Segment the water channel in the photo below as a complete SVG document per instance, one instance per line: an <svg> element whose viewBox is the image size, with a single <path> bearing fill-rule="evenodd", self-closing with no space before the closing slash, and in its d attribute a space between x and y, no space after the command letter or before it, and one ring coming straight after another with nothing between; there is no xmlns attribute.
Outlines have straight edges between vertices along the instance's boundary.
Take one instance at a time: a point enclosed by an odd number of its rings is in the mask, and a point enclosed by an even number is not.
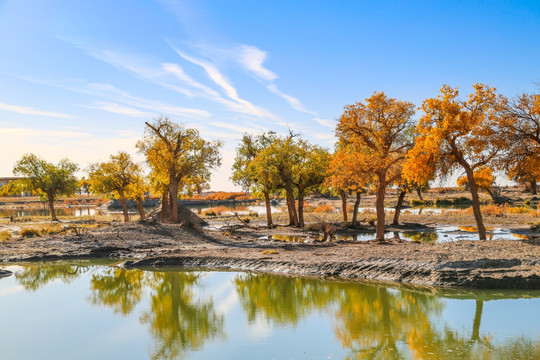
<svg viewBox="0 0 540 360"><path fill-rule="evenodd" d="M174 269L131 270L115 267L108 261L88 261L44 263L2 266L14 272L12 276L0 279L0 354L7 359L347 359L540 359L540 291L485 291L404 287L365 283L279 276L264 274Z"/></svg>

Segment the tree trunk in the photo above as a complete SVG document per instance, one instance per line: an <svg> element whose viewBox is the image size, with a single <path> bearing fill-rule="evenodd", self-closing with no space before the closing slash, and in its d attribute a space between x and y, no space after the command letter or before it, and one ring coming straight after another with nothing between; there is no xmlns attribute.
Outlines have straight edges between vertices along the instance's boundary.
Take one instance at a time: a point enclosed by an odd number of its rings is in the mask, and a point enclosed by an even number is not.
<svg viewBox="0 0 540 360"><path fill-rule="evenodd" d="M265 191L264 194L266 210L267 220L267 224L268 228L272 228L273 224L272 217L270 199L269 192Z"/></svg>
<svg viewBox="0 0 540 360"><path fill-rule="evenodd" d="M465 169L467 176L473 203L472 205L473 209L474 216L476 221L480 240L486 240L486 230L484 226L481 212L480 207L480 202L478 194L478 189L473 175L473 171L468 164L466 166L462 165Z"/></svg>
<svg viewBox="0 0 540 360"><path fill-rule="evenodd" d="M348 219L347 214L347 195L345 191L341 190L340 193L342 204L343 223L347 223Z"/></svg>
<svg viewBox="0 0 540 360"><path fill-rule="evenodd" d="M49 207L51 214L52 221L58 221L58 219L56 215L56 212L54 206L54 198L52 195L48 195L48 201Z"/></svg>
<svg viewBox="0 0 540 360"><path fill-rule="evenodd" d="M476 300L476 304L475 315L473 323L473 327L471 340L473 341L477 341L480 339L479 334L480 327L483 308L483 301L481 300Z"/></svg>
<svg viewBox="0 0 540 360"><path fill-rule="evenodd" d="M420 188L416 188L416 191L418 196L421 201L424 201L423 196L422 198L422 194Z"/></svg>
<svg viewBox="0 0 540 360"><path fill-rule="evenodd" d="M162 195L161 217L161 219L162 221L168 218L169 214L169 193L168 191L164 191Z"/></svg>
<svg viewBox="0 0 540 360"><path fill-rule="evenodd" d="M178 223L178 182L177 180L173 178L169 184L170 202L169 206L170 208L169 220L173 223Z"/></svg>
<svg viewBox="0 0 540 360"><path fill-rule="evenodd" d="M126 202L124 193L123 192L119 192L119 200L122 206L122 209L124 218L124 222L129 222L129 217L128 210Z"/></svg>
<svg viewBox="0 0 540 360"><path fill-rule="evenodd" d="M536 178L535 179L534 176L530 182L532 195L537 195L537 185Z"/></svg>
<svg viewBox="0 0 540 360"><path fill-rule="evenodd" d="M145 219L145 214L142 202L143 202L142 197L138 196L135 200L136 200L137 209L140 217L140 219Z"/></svg>
<svg viewBox="0 0 540 360"><path fill-rule="evenodd" d="M290 224L289 225L293 226L297 226L299 225L297 212L296 211L294 195L292 184L288 183L285 187L287 200L289 215L290 220Z"/></svg>
<svg viewBox="0 0 540 360"><path fill-rule="evenodd" d="M385 216L384 205L386 186L385 182L386 174L377 174L378 180L376 198L376 212L377 216L376 231L376 240L380 241L384 241Z"/></svg>
<svg viewBox="0 0 540 360"><path fill-rule="evenodd" d="M357 227L357 223L358 211L361 199L361 192L357 191L356 194L356 199L353 210L353 214L352 223L353 227Z"/></svg>
<svg viewBox="0 0 540 360"><path fill-rule="evenodd" d="M406 195L406 191L401 191L399 197L398 196L398 201L396 206L395 213L392 225L399 225L399 218L403 202Z"/></svg>
<svg viewBox="0 0 540 360"><path fill-rule="evenodd" d="M304 195L304 191L303 189L299 189L298 198L298 227L304 227L304 218L303 209Z"/></svg>

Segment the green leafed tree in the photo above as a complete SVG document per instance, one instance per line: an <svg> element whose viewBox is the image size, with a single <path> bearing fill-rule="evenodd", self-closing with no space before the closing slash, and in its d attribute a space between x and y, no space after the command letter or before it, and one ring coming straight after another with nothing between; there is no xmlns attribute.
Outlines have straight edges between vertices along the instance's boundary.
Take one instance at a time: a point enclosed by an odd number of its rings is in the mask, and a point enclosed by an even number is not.
<svg viewBox="0 0 540 360"><path fill-rule="evenodd" d="M170 120L166 117L158 117L151 123L146 123L145 135L142 140L137 143L137 149L146 156L147 161L154 172L167 183L169 194L169 220L174 223L178 223L178 193L189 184L190 180L198 176L206 176L209 170L217 168L221 165L221 156L219 150L222 145L221 141L207 141L201 137L198 130L191 128L187 128Z"/></svg>
<svg viewBox="0 0 540 360"><path fill-rule="evenodd" d="M277 138L273 132L269 132L256 136L244 134L241 142L237 148L233 167L232 182L240 186L246 191L251 191L255 196L259 195L263 197L265 201L268 227L272 227L273 223L270 203L271 197L276 190L279 184L279 179L273 171L264 164L264 158L258 155Z"/></svg>
<svg viewBox="0 0 540 360"><path fill-rule="evenodd" d="M58 221L54 206L54 202L59 196L64 195L68 196L74 194L78 188L78 181L74 175L79 169L78 165L67 159L62 159L57 165L48 162L34 154L26 154L14 164L13 174L24 177L22 182L27 190L32 191L36 191L43 197L47 199L51 215L52 221Z"/></svg>
<svg viewBox="0 0 540 360"><path fill-rule="evenodd" d="M135 163L130 155L125 152L119 152L118 154L110 156L109 162L95 163L91 164L88 169L88 181L90 182L92 191L99 194L105 194L115 198L118 198L122 206L123 214L125 223L129 221L129 217L126 199L130 197L130 191L133 192L135 184L140 181L141 175L141 169L139 165Z"/></svg>

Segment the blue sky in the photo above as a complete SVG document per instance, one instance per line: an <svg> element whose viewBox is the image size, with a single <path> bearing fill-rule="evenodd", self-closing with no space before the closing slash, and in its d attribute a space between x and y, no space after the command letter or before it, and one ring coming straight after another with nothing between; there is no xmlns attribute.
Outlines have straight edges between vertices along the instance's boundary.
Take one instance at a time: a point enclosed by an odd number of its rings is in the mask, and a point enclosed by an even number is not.
<svg viewBox="0 0 540 360"><path fill-rule="evenodd" d="M457 86L466 94L476 82L490 83L507 96L538 90L534 82L540 81L540 1L243 1L117 0L113 1L33 0L0 0L0 176L9 176L15 161L24 153L33 152L55 162L66 156L85 168L91 162L106 160L110 154L123 150L136 154L135 143L142 135L145 121L162 114L177 122L199 129L204 138L224 140L223 167L215 172L212 182L213 189L233 190L233 186L228 180L235 149L243 132L256 133L267 130L285 133L291 128L313 142L333 148L335 122L345 105L366 98L376 91L420 105L423 99L436 95L442 84Z"/></svg>

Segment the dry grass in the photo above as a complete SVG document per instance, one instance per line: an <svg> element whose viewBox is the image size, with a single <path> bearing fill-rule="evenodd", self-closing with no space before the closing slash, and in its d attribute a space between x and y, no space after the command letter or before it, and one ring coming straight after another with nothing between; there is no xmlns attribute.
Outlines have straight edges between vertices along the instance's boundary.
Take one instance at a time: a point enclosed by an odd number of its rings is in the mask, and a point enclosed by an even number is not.
<svg viewBox="0 0 540 360"><path fill-rule="evenodd" d="M20 231L21 238L22 237L38 237L40 236L40 232L39 229L31 227L27 227L29 228L22 228Z"/></svg>
<svg viewBox="0 0 540 360"><path fill-rule="evenodd" d="M261 254L266 255L278 254L279 253L275 250L267 249L268 250L263 250L261 253Z"/></svg>
<svg viewBox="0 0 540 360"><path fill-rule="evenodd" d="M0 232L0 241L6 241L11 239L12 237L11 233L8 231L5 230Z"/></svg>

